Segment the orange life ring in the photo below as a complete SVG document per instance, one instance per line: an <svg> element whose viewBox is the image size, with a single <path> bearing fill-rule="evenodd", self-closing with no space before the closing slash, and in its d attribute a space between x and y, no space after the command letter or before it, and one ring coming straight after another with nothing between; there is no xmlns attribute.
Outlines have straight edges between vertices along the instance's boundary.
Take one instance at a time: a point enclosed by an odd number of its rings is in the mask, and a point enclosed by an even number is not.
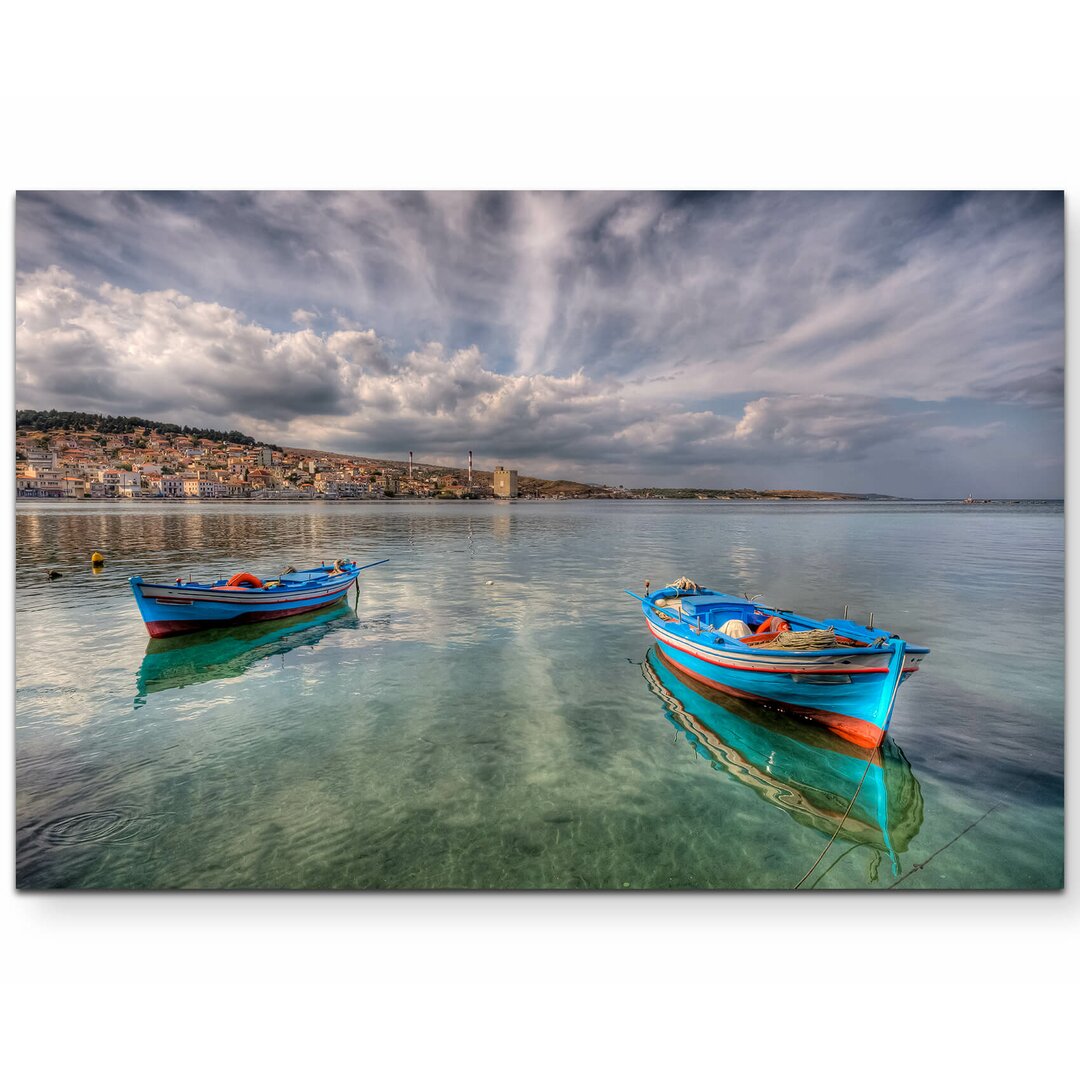
<svg viewBox="0 0 1080 1080"><path fill-rule="evenodd" d="M227 587L233 587L242 586L254 588L263 588L263 582L257 577L251 573L244 572L235 575L227 581Z"/></svg>
<svg viewBox="0 0 1080 1080"><path fill-rule="evenodd" d="M788 631L791 629L790 624L784 619L777 617L769 617L754 631L755 635Z"/></svg>

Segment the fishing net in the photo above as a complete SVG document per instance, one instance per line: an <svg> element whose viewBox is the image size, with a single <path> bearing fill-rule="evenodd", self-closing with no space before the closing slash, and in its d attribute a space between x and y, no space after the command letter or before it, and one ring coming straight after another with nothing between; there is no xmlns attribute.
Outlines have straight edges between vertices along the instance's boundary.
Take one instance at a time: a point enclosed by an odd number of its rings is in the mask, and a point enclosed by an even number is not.
<svg viewBox="0 0 1080 1080"><path fill-rule="evenodd" d="M758 648L796 650L813 650L833 648L837 647L836 633L833 627L803 631L782 631L773 638L767 640L745 642L748 646Z"/></svg>

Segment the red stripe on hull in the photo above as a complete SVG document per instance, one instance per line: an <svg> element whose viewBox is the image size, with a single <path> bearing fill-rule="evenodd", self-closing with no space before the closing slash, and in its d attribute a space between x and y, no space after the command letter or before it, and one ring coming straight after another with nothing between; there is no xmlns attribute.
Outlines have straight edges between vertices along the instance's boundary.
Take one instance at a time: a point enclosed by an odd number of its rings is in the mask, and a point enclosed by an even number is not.
<svg viewBox="0 0 1080 1080"><path fill-rule="evenodd" d="M768 665L756 665L748 663L727 663L713 655L697 651L682 642L676 643L661 636L650 621L647 626L656 640L669 648L675 648L714 666L755 673L778 674L840 674L852 676L867 674L888 674L889 667L844 666L829 668L816 666L784 667ZM911 673L918 670L917 665L902 668L904 673Z"/></svg>
<svg viewBox="0 0 1080 1080"><path fill-rule="evenodd" d="M681 664L665 652L664 659L692 679L739 698L766 703L790 713L811 719L821 724L845 740L863 747L874 748L879 746L883 738L881 729L862 719L819 709L791 704L758 695L709 679Z"/></svg>
<svg viewBox="0 0 1080 1080"><path fill-rule="evenodd" d="M286 618L319 610L339 602L343 597L337 596L322 603L289 609L272 611L250 611L230 619L212 620L159 620L145 624L151 637L159 638L245 624L253 622Z"/></svg>

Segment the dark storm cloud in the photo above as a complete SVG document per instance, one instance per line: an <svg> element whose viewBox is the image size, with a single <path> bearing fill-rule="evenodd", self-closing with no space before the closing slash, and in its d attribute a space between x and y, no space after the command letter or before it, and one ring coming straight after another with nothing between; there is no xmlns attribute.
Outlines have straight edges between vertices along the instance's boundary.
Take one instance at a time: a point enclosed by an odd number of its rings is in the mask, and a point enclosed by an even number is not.
<svg viewBox="0 0 1080 1080"><path fill-rule="evenodd" d="M884 444L938 446L946 454L979 442L988 478L997 453L1053 460L1061 426L1026 424L1027 411L1063 403L1063 203L1060 195L1032 193L30 193L17 202L18 401L24 405L89 406L245 424L269 436L360 450L452 455L483 440L490 453L588 476L591 462L626 470L626 479L677 480L698 470L773 463L780 483L786 461L869 463ZM955 402L1011 405L1017 425L957 413ZM722 394L749 402L728 416L700 407ZM1060 470L1047 466L1039 483L1060 485Z"/></svg>

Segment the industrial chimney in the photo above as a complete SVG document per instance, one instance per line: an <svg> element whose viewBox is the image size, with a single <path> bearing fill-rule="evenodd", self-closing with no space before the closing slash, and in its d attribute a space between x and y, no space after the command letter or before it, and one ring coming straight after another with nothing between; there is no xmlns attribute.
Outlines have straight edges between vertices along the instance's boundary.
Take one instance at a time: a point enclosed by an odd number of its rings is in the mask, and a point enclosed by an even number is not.
<svg viewBox="0 0 1080 1080"><path fill-rule="evenodd" d="M473 480L473 454L472 450L469 450L468 455L468 484L470 489L472 488Z"/></svg>
<svg viewBox="0 0 1080 1080"><path fill-rule="evenodd" d="M413 478L413 451L409 450L409 460L408 477L411 482Z"/></svg>

